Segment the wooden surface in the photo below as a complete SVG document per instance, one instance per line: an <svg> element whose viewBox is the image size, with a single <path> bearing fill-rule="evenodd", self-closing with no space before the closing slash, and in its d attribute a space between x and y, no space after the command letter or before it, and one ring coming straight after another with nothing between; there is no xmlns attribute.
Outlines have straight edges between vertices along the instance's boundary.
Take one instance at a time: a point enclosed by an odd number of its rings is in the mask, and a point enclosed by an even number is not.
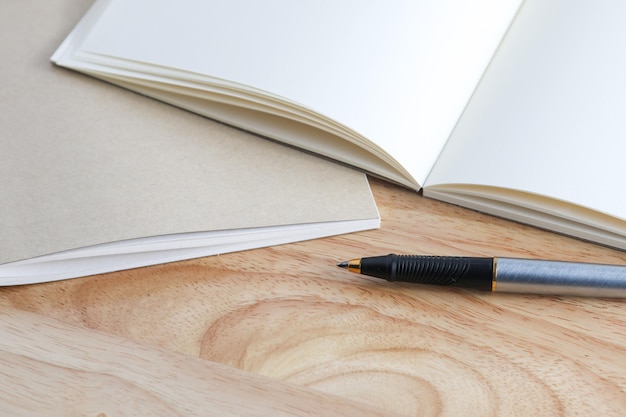
<svg viewBox="0 0 626 417"><path fill-rule="evenodd" d="M45 376L48 381L71 379L54 360L58 345L45 346L52 334L37 340L37 319L54 328L55 319L75 327L81 345L87 340L81 330L98 337L121 338L119 361L129 360L127 374L141 373L130 350L136 345L157 352L146 355L142 365L148 369L153 361L197 361L199 371L179 371L181 391L192 384L215 363L243 369L250 378L270 379L304 388L303 394L320 391L405 416L559 416L590 415L617 416L626 414L626 300L496 294L389 283L353 275L336 267L336 262L355 257L395 252L445 255L512 256L626 264L626 254L427 199L414 193L374 180L372 184L383 222L380 230L54 283L0 289L0 306L5 312L0 338L3 342L10 335L16 342L4 344L0 354L0 394L21 388L13 377L12 359L37 365L37 356L47 354ZM120 387L108 371L99 384L112 384L111 395L119 391L147 407L144 395ZM103 401L92 390L88 384L80 393L86 403ZM62 402L30 386L33 397L48 399L58 408ZM200 396L190 403L191 408L204 406L211 410L211 398ZM24 357L12 347L21 343L33 346ZM106 351L116 355L115 339L106 339ZM96 352L93 360L76 361L78 370L99 359ZM59 335L72 355L68 332ZM162 387L152 388L153 396L160 397ZM248 391L242 390L241 403L246 401ZM313 404L310 396L302 404Z"/></svg>
<svg viewBox="0 0 626 417"><path fill-rule="evenodd" d="M361 404L282 382L259 377L230 367L133 342L117 337L62 323L46 317L4 307L0 315L0 415L13 417L33 415L60 416L189 416L304 416L382 417L387 415L384 411L370 409Z"/></svg>

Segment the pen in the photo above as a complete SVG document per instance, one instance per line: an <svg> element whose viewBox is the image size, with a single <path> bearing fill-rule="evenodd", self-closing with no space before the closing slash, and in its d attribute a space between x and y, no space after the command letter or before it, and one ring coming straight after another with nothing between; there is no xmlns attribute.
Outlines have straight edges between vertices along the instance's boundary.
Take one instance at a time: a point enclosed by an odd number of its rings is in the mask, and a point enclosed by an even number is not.
<svg viewBox="0 0 626 417"><path fill-rule="evenodd" d="M386 256L367 257L339 263L338 266L353 272L392 281L459 287L498 292L527 293L553 295L568 295L619 298L626 298L626 266L542 260L521 259L498 257L490 258L476 257L427 256L390 254Z"/></svg>

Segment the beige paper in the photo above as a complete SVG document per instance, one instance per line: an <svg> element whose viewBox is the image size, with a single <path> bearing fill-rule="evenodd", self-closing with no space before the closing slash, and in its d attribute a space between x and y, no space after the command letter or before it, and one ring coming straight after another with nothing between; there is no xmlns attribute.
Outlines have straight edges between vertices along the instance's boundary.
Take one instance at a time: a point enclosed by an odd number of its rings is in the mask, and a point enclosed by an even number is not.
<svg viewBox="0 0 626 417"><path fill-rule="evenodd" d="M0 7L0 38L3 60L0 66L0 181L0 264L70 249L133 238L193 232L275 227L278 232L267 242L278 243L325 235L377 227L379 219L365 176L361 173L223 125L106 83L55 66L49 62L50 55L85 12L89 4L68 0L34 1L4 2ZM300 233L297 227L281 230L280 226L308 225L307 233ZM238 249L220 240L227 249ZM0 268L0 285L4 275Z"/></svg>

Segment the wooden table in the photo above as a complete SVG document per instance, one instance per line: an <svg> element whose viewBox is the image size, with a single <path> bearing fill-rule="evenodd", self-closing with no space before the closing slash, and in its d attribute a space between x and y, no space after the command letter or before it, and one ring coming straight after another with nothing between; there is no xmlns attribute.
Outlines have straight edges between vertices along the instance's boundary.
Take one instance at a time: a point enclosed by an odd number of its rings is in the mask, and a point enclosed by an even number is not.
<svg viewBox="0 0 626 417"><path fill-rule="evenodd" d="M0 411L14 415L148 415L341 415L480 416L587 415L613 416L626 415L626 300L496 294L453 289L388 283L351 274L336 267L337 262L353 257L394 252L445 255L512 256L626 264L626 253L616 251L431 200L395 186L374 180L370 181L383 219L379 230L53 283L0 289Z"/></svg>

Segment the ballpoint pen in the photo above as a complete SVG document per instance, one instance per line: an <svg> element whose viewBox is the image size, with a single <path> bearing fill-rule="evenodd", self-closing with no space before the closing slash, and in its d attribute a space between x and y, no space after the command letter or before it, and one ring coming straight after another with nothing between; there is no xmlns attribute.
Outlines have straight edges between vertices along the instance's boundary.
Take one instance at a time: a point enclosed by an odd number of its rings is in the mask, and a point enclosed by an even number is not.
<svg viewBox="0 0 626 417"><path fill-rule="evenodd" d="M401 255L390 254L385 256L368 257L342 262L337 265L352 272L393 281L459 287L498 292L503 292L626 298L626 266L557 261L496 257L492 258L435 256Z"/></svg>

